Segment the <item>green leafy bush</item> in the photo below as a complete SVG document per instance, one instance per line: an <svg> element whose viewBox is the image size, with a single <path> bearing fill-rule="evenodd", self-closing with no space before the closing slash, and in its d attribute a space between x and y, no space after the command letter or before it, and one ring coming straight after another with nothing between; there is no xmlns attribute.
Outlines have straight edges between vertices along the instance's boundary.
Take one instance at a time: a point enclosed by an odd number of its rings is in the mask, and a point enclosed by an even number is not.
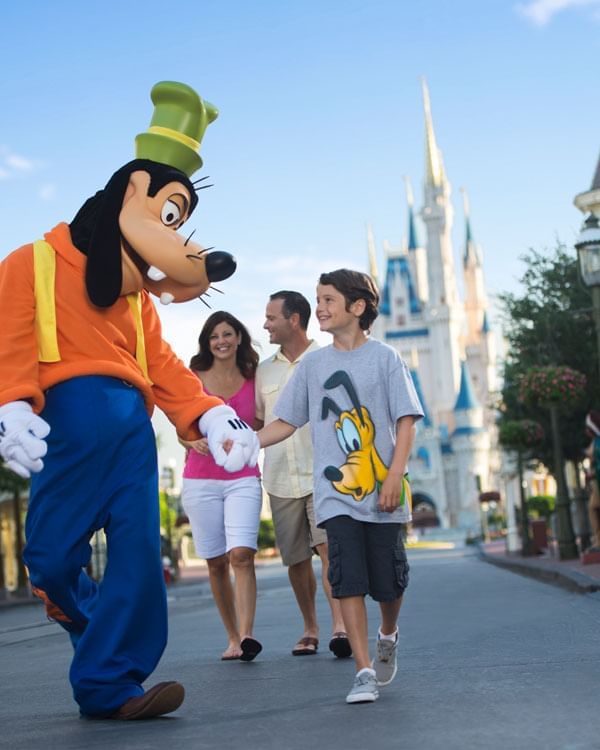
<svg viewBox="0 0 600 750"><path fill-rule="evenodd" d="M540 495L527 498L527 507L529 515L536 518L542 518L549 522L550 517L554 510L555 504L555 500L554 496Z"/></svg>
<svg viewBox="0 0 600 750"><path fill-rule="evenodd" d="M258 538L258 546L259 550L275 547L275 537L272 519L261 519L260 522Z"/></svg>

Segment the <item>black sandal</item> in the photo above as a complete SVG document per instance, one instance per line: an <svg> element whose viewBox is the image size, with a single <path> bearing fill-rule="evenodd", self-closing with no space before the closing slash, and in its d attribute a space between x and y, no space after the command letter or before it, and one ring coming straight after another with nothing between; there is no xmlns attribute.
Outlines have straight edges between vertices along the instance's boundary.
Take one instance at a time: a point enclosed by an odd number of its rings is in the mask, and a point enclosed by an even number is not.
<svg viewBox="0 0 600 750"><path fill-rule="evenodd" d="M242 650L242 655L239 657L241 661L252 661L262 650L262 645L258 641L250 637L242 639L240 646Z"/></svg>
<svg viewBox="0 0 600 750"><path fill-rule="evenodd" d="M329 644L329 650L338 658L348 658L353 655L351 645L346 633L342 631L334 632Z"/></svg>

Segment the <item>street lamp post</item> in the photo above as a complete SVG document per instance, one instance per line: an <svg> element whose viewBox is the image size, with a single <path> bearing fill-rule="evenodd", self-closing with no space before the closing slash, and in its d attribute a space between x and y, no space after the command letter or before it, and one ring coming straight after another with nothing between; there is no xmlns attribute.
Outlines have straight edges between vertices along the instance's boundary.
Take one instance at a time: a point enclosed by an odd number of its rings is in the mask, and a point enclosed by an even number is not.
<svg viewBox="0 0 600 750"><path fill-rule="evenodd" d="M530 533L526 493L527 484L524 478L523 463L523 455L521 450L517 450L517 465L519 480L520 503L521 515L521 540L522 538L521 553L524 556L532 556L534 552L533 544Z"/></svg>
<svg viewBox="0 0 600 750"><path fill-rule="evenodd" d="M576 544L571 515L570 502L565 475L561 436L559 427L558 410L556 406L551 406L550 411L553 440L555 475L557 486L555 505L558 532L557 537L560 560L575 559L579 556L578 549Z"/></svg>
<svg viewBox="0 0 600 750"><path fill-rule="evenodd" d="M580 273L584 283L591 291L593 316L596 332L598 363L600 376L600 224L597 216L592 212L585 221L580 234L575 245L578 255Z"/></svg>

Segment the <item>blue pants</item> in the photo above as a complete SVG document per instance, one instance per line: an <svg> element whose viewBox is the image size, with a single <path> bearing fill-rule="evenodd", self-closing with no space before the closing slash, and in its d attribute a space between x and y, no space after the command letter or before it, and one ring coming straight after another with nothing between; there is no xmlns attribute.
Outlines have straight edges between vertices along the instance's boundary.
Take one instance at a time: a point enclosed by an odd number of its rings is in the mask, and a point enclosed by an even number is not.
<svg viewBox="0 0 600 750"><path fill-rule="evenodd" d="M45 408L41 415L51 426L43 472L33 476L26 527L27 541L24 554L32 585L47 603L47 611L69 632L75 650L69 675L75 697L83 714L100 716L112 713L131 697L143 694L142 682L155 669L167 642L166 593L161 563L156 448L153 430L139 390L117 379L103 376L76 377L48 389ZM90 539L94 531L104 528L107 540L107 564L102 583L96 584L84 570L91 557Z"/></svg>

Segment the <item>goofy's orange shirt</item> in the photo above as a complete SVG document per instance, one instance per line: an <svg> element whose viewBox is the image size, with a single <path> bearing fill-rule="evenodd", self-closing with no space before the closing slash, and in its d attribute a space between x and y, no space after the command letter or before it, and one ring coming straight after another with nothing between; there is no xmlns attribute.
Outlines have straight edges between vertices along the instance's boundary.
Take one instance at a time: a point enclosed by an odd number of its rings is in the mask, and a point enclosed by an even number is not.
<svg viewBox="0 0 600 750"><path fill-rule="evenodd" d="M156 404L162 409L184 439L198 438L197 420L207 410L223 403L219 398L207 395L203 390L200 382L176 356L162 337L160 321L149 295L144 289L141 294L141 314L148 374L148 380L136 358L137 331L133 312L126 297L121 297L109 308L98 308L89 301L85 286L85 256L72 244L68 225L62 222L44 237L56 252L55 289L56 329L60 361L40 363L35 325L35 291L33 245L26 245L13 252L0 265L0 405L17 400L28 400L37 414L44 408L44 391L60 382L82 375L105 375L125 380L142 392L149 415Z"/></svg>

